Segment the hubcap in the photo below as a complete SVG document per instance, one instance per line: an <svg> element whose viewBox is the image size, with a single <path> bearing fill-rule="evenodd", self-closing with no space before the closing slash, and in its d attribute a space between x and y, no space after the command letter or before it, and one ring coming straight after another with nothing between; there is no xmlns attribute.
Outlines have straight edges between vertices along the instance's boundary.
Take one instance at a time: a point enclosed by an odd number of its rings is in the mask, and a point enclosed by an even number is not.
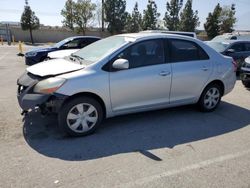
<svg viewBox="0 0 250 188"><path fill-rule="evenodd" d="M98 119L98 114L96 109L93 105L86 103L80 103L82 104L78 104L72 107L67 116L67 124L69 128L75 132L82 133L87 131L94 127Z"/></svg>
<svg viewBox="0 0 250 188"><path fill-rule="evenodd" d="M215 107L218 103L220 98L220 91L216 88L210 88L207 92L204 99L204 104L207 109L211 109Z"/></svg>

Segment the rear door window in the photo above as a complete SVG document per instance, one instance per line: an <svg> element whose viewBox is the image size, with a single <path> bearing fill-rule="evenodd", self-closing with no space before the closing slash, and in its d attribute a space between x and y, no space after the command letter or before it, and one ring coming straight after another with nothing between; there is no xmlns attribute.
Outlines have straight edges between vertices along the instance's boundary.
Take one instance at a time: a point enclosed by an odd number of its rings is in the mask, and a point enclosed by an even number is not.
<svg viewBox="0 0 250 188"><path fill-rule="evenodd" d="M182 40L178 39L172 39L170 40L169 41L170 47L170 51L171 61L174 62L189 61L204 60L209 59L209 57L205 51L195 43L191 41Z"/></svg>

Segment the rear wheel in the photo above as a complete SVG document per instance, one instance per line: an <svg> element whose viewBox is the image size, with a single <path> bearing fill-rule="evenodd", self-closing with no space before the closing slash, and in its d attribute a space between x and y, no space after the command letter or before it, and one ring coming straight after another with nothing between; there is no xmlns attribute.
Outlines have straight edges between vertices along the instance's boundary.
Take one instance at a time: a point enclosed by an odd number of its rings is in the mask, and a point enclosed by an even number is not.
<svg viewBox="0 0 250 188"><path fill-rule="evenodd" d="M201 111L208 112L214 111L218 106L221 100L222 95L222 91L220 86L217 84L209 84L204 90L202 94L198 103L199 106Z"/></svg>
<svg viewBox="0 0 250 188"><path fill-rule="evenodd" d="M92 133L97 129L101 122L103 118L103 111L101 105L95 100L91 98L87 97L79 97L81 98L76 98L71 100L64 105L59 113L58 120L59 120L59 124L65 132L72 136L82 136L87 135Z"/></svg>

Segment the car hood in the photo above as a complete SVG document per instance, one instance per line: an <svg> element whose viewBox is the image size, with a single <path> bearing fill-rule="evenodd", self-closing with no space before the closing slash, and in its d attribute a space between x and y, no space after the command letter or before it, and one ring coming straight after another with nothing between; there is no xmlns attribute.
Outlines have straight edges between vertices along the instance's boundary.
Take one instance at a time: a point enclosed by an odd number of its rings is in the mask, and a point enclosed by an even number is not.
<svg viewBox="0 0 250 188"><path fill-rule="evenodd" d="M73 53L79 50L80 49L70 49L66 50L61 50L48 53L48 57L52 59L59 58L63 58L67 56L69 56Z"/></svg>
<svg viewBox="0 0 250 188"><path fill-rule="evenodd" d="M47 47L45 48L34 48L28 51L27 52L27 53L32 52L37 52L35 53L42 52L50 52L58 49L54 47Z"/></svg>
<svg viewBox="0 0 250 188"><path fill-rule="evenodd" d="M84 68L84 65L82 65L72 62L68 61L64 59L53 59L55 60L51 60L36 64L36 65L31 66L26 69L29 73L42 77L49 76L53 76L62 74L79 70Z"/></svg>

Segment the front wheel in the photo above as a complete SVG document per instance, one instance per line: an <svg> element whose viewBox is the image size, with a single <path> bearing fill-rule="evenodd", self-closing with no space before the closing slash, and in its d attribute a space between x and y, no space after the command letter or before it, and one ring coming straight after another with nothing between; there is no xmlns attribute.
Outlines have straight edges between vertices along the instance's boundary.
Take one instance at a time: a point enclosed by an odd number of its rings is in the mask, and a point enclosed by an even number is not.
<svg viewBox="0 0 250 188"><path fill-rule="evenodd" d="M72 136L82 136L87 135L92 133L97 129L101 122L103 118L103 111L101 105L94 99L87 97L80 97L71 100L64 105L59 113L58 118L59 124L62 129L67 133Z"/></svg>
<svg viewBox="0 0 250 188"><path fill-rule="evenodd" d="M222 94L221 87L219 85L215 84L211 84L206 87L203 92L198 103L199 106L201 111L206 112L210 112L215 110L218 106L221 100Z"/></svg>

